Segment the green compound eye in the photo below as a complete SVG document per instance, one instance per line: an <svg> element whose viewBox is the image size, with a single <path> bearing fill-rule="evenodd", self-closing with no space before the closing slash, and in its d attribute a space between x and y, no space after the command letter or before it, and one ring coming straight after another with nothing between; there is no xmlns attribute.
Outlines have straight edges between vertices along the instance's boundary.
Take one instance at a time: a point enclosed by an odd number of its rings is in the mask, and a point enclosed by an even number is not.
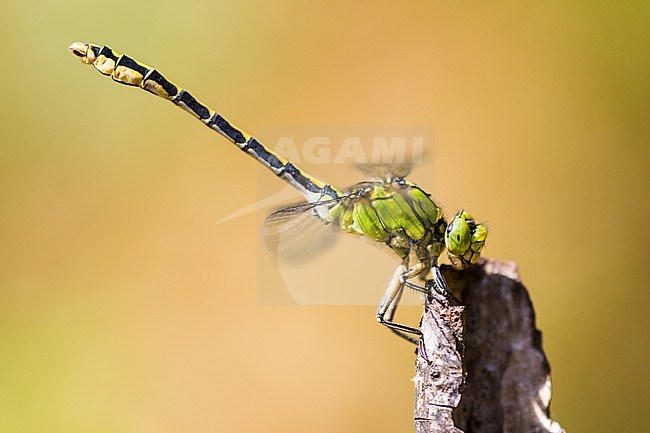
<svg viewBox="0 0 650 433"><path fill-rule="evenodd" d="M454 266L459 269L464 269L475 263L479 257L487 236L487 228L481 224L476 224L470 214L463 210L458 212L450 222L445 233L445 242L450 260Z"/></svg>
<svg viewBox="0 0 650 433"><path fill-rule="evenodd" d="M470 245L471 239L470 227L465 219L455 217L448 226L445 235L445 242L449 252L455 255L461 255L466 252Z"/></svg>

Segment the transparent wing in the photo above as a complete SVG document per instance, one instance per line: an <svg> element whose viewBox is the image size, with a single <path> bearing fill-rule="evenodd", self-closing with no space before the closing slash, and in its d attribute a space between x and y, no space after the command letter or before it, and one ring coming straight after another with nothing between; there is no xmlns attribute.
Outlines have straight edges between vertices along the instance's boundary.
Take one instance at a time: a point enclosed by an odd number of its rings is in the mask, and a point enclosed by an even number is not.
<svg viewBox="0 0 650 433"><path fill-rule="evenodd" d="M357 167L367 178L378 180L382 180L396 178L405 178L410 172L413 166L413 162L407 161L409 162L397 163L378 163L358 164Z"/></svg>
<svg viewBox="0 0 650 433"><path fill-rule="evenodd" d="M326 222L319 215L326 215L328 210L337 203L346 197L314 203L303 203L280 209L272 213L266 218L263 228L263 235L265 246L273 257L284 263L295 265L309 262L322 253L335 242L339 229L338 221Z"/></svg>

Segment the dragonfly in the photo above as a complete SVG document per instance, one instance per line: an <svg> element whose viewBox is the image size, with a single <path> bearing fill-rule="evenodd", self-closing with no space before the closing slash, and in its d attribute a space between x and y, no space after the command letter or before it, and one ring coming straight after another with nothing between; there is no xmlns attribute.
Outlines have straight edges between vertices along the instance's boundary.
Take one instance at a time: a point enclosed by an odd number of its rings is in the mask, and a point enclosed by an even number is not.
<svg viewBox="0 0 650 433"><path fill-rule="evenodd" d="M405 179L408 170L383 170L373 179L361 182L345 189L339 189L308 174L270 149L193 96L190 92L172 82L157 70L108 47L87 43L75 42L69 48L70 52L85 64L92 65L102 74L121 84L137 87L173 103L195 117L263 165L300 192L304 196L305 202L276 210L265 219L263 237L268 247L279 259L289 261L310 258L328 247L333 236L313 236L313 226L325 227L324 232L332 234L341 231L387 246L401 261L389 282L376 312L377 321L408 341L415 343L421 334L420 328L397 322L393 318L404 289L408 288L424 294L435 292L447 298L453 297L440 271L438 260L445 249L452 265L458 269L465 269L478 261L487 237L487 227L483 224L477 223L467 211L459 210L448 223L440 207L424 189ZM312 252L304 248L311 243Z"/></svg>

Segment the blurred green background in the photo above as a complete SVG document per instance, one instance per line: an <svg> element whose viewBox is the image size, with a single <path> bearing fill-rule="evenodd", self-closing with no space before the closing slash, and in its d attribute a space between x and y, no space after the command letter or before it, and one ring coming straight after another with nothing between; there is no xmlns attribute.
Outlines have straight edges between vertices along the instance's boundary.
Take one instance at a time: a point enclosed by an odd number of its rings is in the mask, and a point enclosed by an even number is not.
<svg viewBox="0 0 650 433"><path fill-rule="evenodd" d="M75 40L108 45L154 66L253 133L267 125L424 125L436 129L433 170L414 172L412 179L431 191L449 212L465 206L490 225L487 256L516 261L533 300L553 376L552 416L571 432L648 431L649 375L648 369L649 187L650 15L648 2L502 2L495 4L468 2L178 2L48 1L3 2L0 8L0 46L2 54L0 258L0 432L412 432L413 350L374 322L374 307L260 306L256 300L260 212L221 225L214 222L259 198L253 169L254 163L186 114L145 93L115 85L72 57L66 47ZM373 271L371 251L368 270L348 269L352 287ZM338 184L337 173L321 166L316 174Z"/></svg>

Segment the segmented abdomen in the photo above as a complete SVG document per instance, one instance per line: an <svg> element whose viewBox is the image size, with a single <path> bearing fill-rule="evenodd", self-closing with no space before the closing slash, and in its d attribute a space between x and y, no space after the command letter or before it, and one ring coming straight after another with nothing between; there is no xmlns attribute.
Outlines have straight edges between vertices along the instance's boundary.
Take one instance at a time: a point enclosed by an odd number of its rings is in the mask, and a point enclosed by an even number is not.
<svg viewBox="0 0 650 433"><path fill-rule="evenodd" d="M341 197L340 191L314 177L308 175L236 126L201 102L186 90L173 83L156 70L125 55L120 54L106 46L101 47L91 44L75 43L69 49L86 64L91 64L104 75L111 76L114 81L126 85L139 87L155 95L168 100L193 115L209 127L219 133L297 189L311 202Z"/></svg>

